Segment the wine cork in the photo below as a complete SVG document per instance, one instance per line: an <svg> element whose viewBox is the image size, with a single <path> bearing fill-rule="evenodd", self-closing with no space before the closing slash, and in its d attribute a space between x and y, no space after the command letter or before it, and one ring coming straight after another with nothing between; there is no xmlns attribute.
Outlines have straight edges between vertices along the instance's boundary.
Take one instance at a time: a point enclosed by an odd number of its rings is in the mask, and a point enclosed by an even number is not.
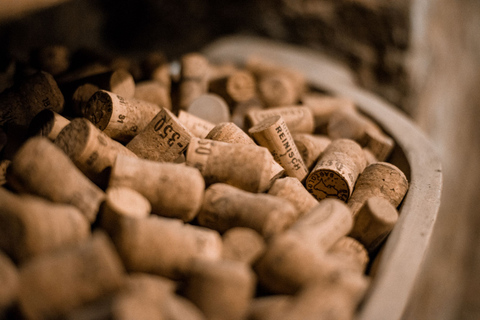
<svg viewBox="0 0 480 320"><path fill-rule="evenodd" d="M272 320L279 319L282 314L289 308L291 304L293 299L291 295L279 295L274 295L262 296L254 298L250 304L249 309L248 315L247 319L252 320Z"/></svg>
<svg viewBox="0 0 480 320"><path fill-rule="evenodd" d="M376 130L375 128L367 128L365 132L365 136L364 141L365 149L369 150L375 157L379 161L385 161L389 157L393 150L395 146L395 141L387 135L380 130Z"/></svg>
<svg viewBox="0 0 480 320"><path fill-rule="evenodd" d="M182 110L186 110L194 100L208 91L209 62L204 56L198 53L190 53L182 56L180 60L181 68L179 90L179 108Z"/></svg>
<svg viewBox="0 0 480 320"><path fill-rule="evenodd" d="M90 234L90 224L78 209L73 206L55 203L51 202L39 197L28 195L17 195L8 191L4 188L0 188L0 196L2 207L0 210L0 218L2 222L0 226L0 247L13 258L18 262L23 262L34 257L56 249L78 243L87 238Z"/></svg>
<svg viewBox="0 0 480 320"><path fill-rule="evenodd" d="M198 223L203 226L216 230L222 233L234 227L246 227L255 230L265 238L268 238L283 231L291 225L297 219L297 212L294 206L287 200L267 194L248 192L226 184L220 183L209 186L206 191L202 208L197 217Z"/></svg>
<svg viewBox="0 0 480 320"><path fill-rule="evenodd" d="M369 262L369 254L366 249L364 245L355 239L350 236L345 236L338 240L335 244L331 246L328 252L328 259L334 259L338 262L342 264L342 270L350 271L356 273L362 274L364 273Z"/></svg>
<svg viewBox="0 0 480 320"><path fill-rule="evenodd" d="M314 120L313 115L309 108L303 106L297 105L299 106L285 106L261 110L255 109L248 112L246 118L248 127L251 127L256 125L262 121L275 115L281 115L289 129L291 133L313 133L314 129Z"/></svg>
<svg viewBox="0 0 480 320"><path fill-rule="evenodd" d="M112 238L128 272L144 272L158 275L173 279L183 279L189 271L191 260L196 257L204 259L218 260L221 256L222 246L221 238L218 232L201 227L185 224L181 220L165 218L156 216L151 216L144 219L123 219Z"/></svg>
<svg viewBox="0 0 480 320"><path fill-rule="evenodd" d="M45 72L37 72L11 88L4 91L0 94L0 104L3 108L0 108L0 126L9 125L24 127L28 127L32 119L41 111L45 109L50 109L58 113L62 113L64 106L64 98L56 82L52 76Z"/></svg>
<svg viewBox="0 0 480 320"><path fill-rule="evenodd" d="M353 219L349 207L341 201L336 199L324 199L318 203L318 205L301 217L289 228L288 232L297 234L295 235L313 247L318 250L326 251L342 237L346 235L351 231L353 224Z"/></svg>
<svg viewBox="0 0 480 320"><path fill-rule="evenodd" d="M163 52L157 51L155 52L151 52L146 55L141 62L140 65L142 72L142 79L158 81L158 82L166 85L171 83L170 74L170 67L166 56Z"/></svg>
<svg viewBox="0 0 480 320"><path fill-rule="evenodd" d="M110 175L109 187L126 187L135 190L144 196L150 202L152 209L152 213L168 217L181 219L186 222L192 220L197 214L202 204L205 185L204 179L197 169L180 164L164 163L119 155L116 160Z"/></svg>
<svg viewBox="0 0 480 320"><path fill-rule="evenodd" d="M32 137L18 150L12 161L7 172L7 178L8 184L18 191L38 195L52 201L66 204L70 204L78 208L90 222L94 221L98 212L100 204L104 199L105 193L92 182L75 166L67 155L59 148L46 138L42 137Z"/></svg>
<svg viewBox="0 0 480 320"><path fill-rule="evenodd" d="M310 173L305 183L307 189L313 196L319 200L327 198L337 198L346 202L352 194L357 178L365 167L366 163L365 157L362 149L357 143L352 140L346 139L338 139L331 142L324 151L320 157L314 168Z"/></svg>
<svg viewBox="0 0 480 320"><path fill-rule="evenodd" d="M248 101L256 96L256 81L252 73L246 70L238 70L224 77L217 78L209 81L209 92L215 93L222 97L226 101L229 106L233 106L240 102Z"/></svg>
<svg viewBox="0 0 480 320"><path fill-rule="evenodd" d="M233 186L252 192L264 192L270 185L272 177L272 168L271 155L267 149L259 146L253 145L234 144L223 142L205 139L192 138L186 153L186 164L199 169L207 185L219 182L227 183Z"/></svg>
<svg viewBox="0 0 480 320"><path fill-rule="evenodd" d="M235 63L230 61L225 61L227 62L215 63L210 63L209 66L208 78L209 82L212 82L217 80L226 78L234 74L239 71L238 67Z"/></svg>
<svg viewBox="0 0 480 320"><path fill-rule="evenodd" d="M399 168L392 164L384 162L377 162L366 167L356 184L355 191L352 195L347 204L351 209L354 216L356 216L367 199L374 197L380 197L389 201L393 207L397 208L404 197L408 189L408 181L404 174Z"/></svg>
<svg viewBox="0 0 480 320"><path fill-rule="evenodd" d="M87 105L89 100L96 92L100 90L98 86L89 83L85 83L85 84L78 86L73 93L71 101L72 105L72 116L77 117L85 117Z"/></svg>
<svg viewBox="0 0 480 320"><path fill-rule="evenodd" d="M186 111L200 118L215 124L226 122L230 121L230 113L229 108L227 102L223 98L216 94L212 93L206 93L197 97L190 103L186 109Z"/></svg>
<svg viewBox="0 0 480 320"><path fill-rule="evenodd" d="M353 100L347 98L330 96L314 92L310 92L305 94L301 97L302 104L308 107L311 111L313 115L315 124L315 133L327 134L327 126L330 118L336 111L352 112L356 112L356 107Z"/></svg>
<svg viewBox="0 0 480 320"><path fill-rule="evenodd" d="M120 289L124 276L123 266L109 238L101 232L96 232L89 239L77 245L40 256L30 261L20 269L20 293L19 297L20 307L27 319L40 319L61 317L75 308L99 298L105 295Z"/></svg>
<svg viewBox="0 0 480 320"><path fill-rule="evenodd" d="M319 203L305 188L298 179L291 177L283 177L285 178L278 179L274 182L268 191L268 195L269 194L285 199L289 201L294 205L297 210L300 217L307 213L313 208L319 204Z"/></svg>
<svg viewBox="0 0 480 320"><path fill-rule="evenodd" d="M148 217L151 211L151 204L145 197L135 190L125 187L109 187L106 191L106 199L102 206L101 213L100 226L110 234L113 234L115 230L119 226L120 220L127 218L134 218L136 219Z"/></svg>
<svg viewBox="0 0 480 320"><path fill-rule="evenodd" d="M292 133L292 137L303 159L305 164L308 169L312 169L318 159L320 155L326 148L330 144L331 140L327 136L321 135L317 135L301 133Z"/></svg>
<svg viewBox="0 0 480 320"><path fill-rule="evenodd" d="M116 94L103 90L99 90L89 100L85 112L85 117L91 121L98 129L103 131L108 136L120 142L127 143L140 132L144 130L149 123L161 110L159 106L148 102L135 99L126 99Z"/></svg>
<svg viewBox="0 0 480 320"><path fill-rule="evenodd" d="M237 262L223 260L217 261L196 259L192 261L188 276L183 291L184 296L194 303L205 315L207 319L216 320L226 319L237 320L245 319L250 301L253 297L255 288L256 280L253 271L245 264Z"/></svg>
<svg viewBox="0 0 480 320"><path fill-rule="evenodd" d="M7 183L6 173L11 162L11 160L5 159L1 160L0 161L0 186L2 186Z"/></svg>
<svg viewBox="0 0 480 320"><path fill-rule="evenodd" d="M277 115L266 119L249 129L249 134L256 140L258 144L267 148L271 153L276 161L285 169L285 173L289 176L297 178L299 181L303 181L307 175L308 171L298 150L286 124L281 115Z"/></svg>
<svg viewBox="0 0 480 320"><path fill-rule="evenodd" d="M36 66L41 70L46 72L54 76L60 75L68 69L70 65L70 50L66 46L60 45L51 45L40 48L32 53L32 65Z"/></svg>
<svg viewBox="0 0 480 320"><path fill-rule="evenodd" d="M215 124L209 121L205 120L186 111L180 110L178 114L178 120L196 137L204 139L210 131L215 127Z"/></svg>
<svg viewBox="0 0 480 320"><path fill-rule="evenodd" d="M251 265L264 252L266 245L264 239L259 233L252 229L248 228L237 227L228 230L222 235L223 244L222 259L236 261Z"/></svg>
<svg viewBox="0 0 480 320"><path fill-rule="evenodd" d="M0 290L0 314L15 303L18 297L19 285L19 277L18 270L15 265L10 259L7 255L0 251L0 283L2 283L2 290Z"/></svg>
<svg viewBox="0 0 480 320"><path fill-rule="evenodd" d="M149 81L143 81L136 84L134 97L135 99L145 101L165 108L172 111L172 106L170 92L170 85L166 86L158 81L151 80Z"/></svg>
<svg viewBox="0 0 480 320"><path fill-rule="evenodd" d="M45 109L37 114L31 121L28 129L29 133L28 132L29 136L33 136L37 135L44 136L53 141L54 141L62 129L70 123L70 120L51 110Z"/></svg>
<svg viewBox="0 0 480 320"><path fill-rule="evenodd" d="M243 130L247 131L250 125L246 120L246 116L250 110L260 110L264 108L264 106L257 96L249 100L237 103L232 109L231 116L231 121Z"/></svg>
<svg viewBox="0 0 480 320"><path fill-rule="evenodd" d="M387 199L379 197L371 197L366 200L356 215L354 226L350 234L350 236L358 240L365 246L369 253L374 253L384 241L395 225L398 218L398 213L395 207Z"/></svg>
<svg viewBox="0 0 480 320"><path fill-rule="evenodd" d="M367 166L371 164L375 163L379 161L369 149L363 148L362 147L366 161L366 164Z"/></svg>
<svg viewBox="0 0 480 320"><path fill-rule="evenodd" d="M188 146L192 135L189 131L178 119L175 115L163 107L162 109L147 125L143 131L142 131L129 142L126 147L136 154L138 157L151 160L166 162L172 162L178 158Z"/></svg>
<svg viewBox="0 0 480 320"><path fill-rule="evenodd" d="M76 166L90 179L103 189L107 187L110 171L116 158L120 154L128 155L135 158L135 154L118 142L111 139L97 128L85 118L74 118L58 135L54 143L67 154Z"/></svg>

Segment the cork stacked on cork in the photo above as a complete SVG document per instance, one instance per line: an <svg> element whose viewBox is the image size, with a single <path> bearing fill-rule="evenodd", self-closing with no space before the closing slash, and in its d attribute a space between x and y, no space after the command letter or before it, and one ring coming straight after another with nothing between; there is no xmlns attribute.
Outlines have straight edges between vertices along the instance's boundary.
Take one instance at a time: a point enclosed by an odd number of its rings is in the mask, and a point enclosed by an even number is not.
<svg viewBox="0 0 480 320"><path fill-rule="evenodd" d="M179 71L175 73L161 52L150 52L138 62L122 57L87 57L83 60L63 47L51 47L37 52L30 68L38 70L0 94L0 279L5 289L0 291L0 319L15 313L26 319L60 318L73 319L311 319L331 316L351 320L370 283L369 266L398 220L398 208L408 190L407 176L388 160L396 144L381 128L356 110L355 104L349 99L322 94L312 89L301 73L252 57L245 65L217 64L196 51L178 57Z"/></svg>

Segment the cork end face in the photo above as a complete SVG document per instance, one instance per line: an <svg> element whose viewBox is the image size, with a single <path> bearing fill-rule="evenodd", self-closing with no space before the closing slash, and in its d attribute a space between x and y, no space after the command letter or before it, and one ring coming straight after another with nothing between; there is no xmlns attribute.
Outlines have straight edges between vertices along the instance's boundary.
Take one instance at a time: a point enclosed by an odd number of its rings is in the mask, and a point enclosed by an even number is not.
<svg viewBox="0 0 480 320"><path fill-rule="evenodd" d="M83 152L88 140L90 131L89 126L88 120L83 118L76 118L71 121L69 125L68 125L59 133L54 142L54 144L62 150L68 155L70 159L74 159Z"/></svg>
<svg viewBox="0 0 480 320"><path fill-rule="evenodd" d="M111 97L109 93L105 91L101 90L95 93L89 100L85 109L85 117L93 123L98 129L103 131L107 126L112 116L113 112L113 102Z"/></svg>
<svg viewBox="0 0 480 320"><path fill-rule="evenodd" d="M335 171L329 170L323 169L325 170L319 170L309 175L306 181L306 189L319 201L326 198L333 198L341 200L346 202L350 195L351 191L347 182L344 178Z"/></svg>

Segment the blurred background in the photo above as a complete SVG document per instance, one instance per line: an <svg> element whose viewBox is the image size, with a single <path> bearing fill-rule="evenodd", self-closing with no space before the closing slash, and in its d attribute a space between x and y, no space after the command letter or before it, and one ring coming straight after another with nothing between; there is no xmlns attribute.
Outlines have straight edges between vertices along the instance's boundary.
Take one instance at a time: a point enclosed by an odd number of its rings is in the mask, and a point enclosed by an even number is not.
<svg viewBox="0 0 480 320"><path fill-rule="evenodd" d="M0 5L0 55L8 54L26 58L31 49L54 44L61 44L73 49L88 47L100 52L118 54L133 57L147 51L161 51L171 60L183 53L199 50L207 44L220 37L231 34L255 35L309 47L329 55L349 67L355 75L360 86L382 97L402 110L428 135L443 161L444 184L440 210L429 250L406 316L407 319L480 319L480 218L477 202L480 179L480 1L476 0L266 0L262 1L246 0L219 1L215 0L140 0L134 1L92 0L1 0ZM8 67L0 64L1 71Z"/></svg>

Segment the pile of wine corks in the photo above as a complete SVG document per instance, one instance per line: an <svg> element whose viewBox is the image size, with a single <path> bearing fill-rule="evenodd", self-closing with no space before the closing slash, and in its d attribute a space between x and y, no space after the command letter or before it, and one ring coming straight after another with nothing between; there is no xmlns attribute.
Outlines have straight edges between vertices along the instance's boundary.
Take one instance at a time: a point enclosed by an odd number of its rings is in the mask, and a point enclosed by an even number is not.
<svg viewBox="0 0 480 320"><path fill-rule="evenodd" d="M243 65L217 64L198 53L188 53L169 63L158 53L146 54L143 59L109 58L75 54L62 47L50 47L36 53L29 63L16 63L2 76L11 80L11 86L0 94L1 153L0 200L0 316L30 319L269 319L352 319L370 284L370 264L398 219L398 208L408 189L407 177L395 166L387 162L395 143L380 127L359 112L352 101L313 91L302 74L253 57Z"/></svg>

